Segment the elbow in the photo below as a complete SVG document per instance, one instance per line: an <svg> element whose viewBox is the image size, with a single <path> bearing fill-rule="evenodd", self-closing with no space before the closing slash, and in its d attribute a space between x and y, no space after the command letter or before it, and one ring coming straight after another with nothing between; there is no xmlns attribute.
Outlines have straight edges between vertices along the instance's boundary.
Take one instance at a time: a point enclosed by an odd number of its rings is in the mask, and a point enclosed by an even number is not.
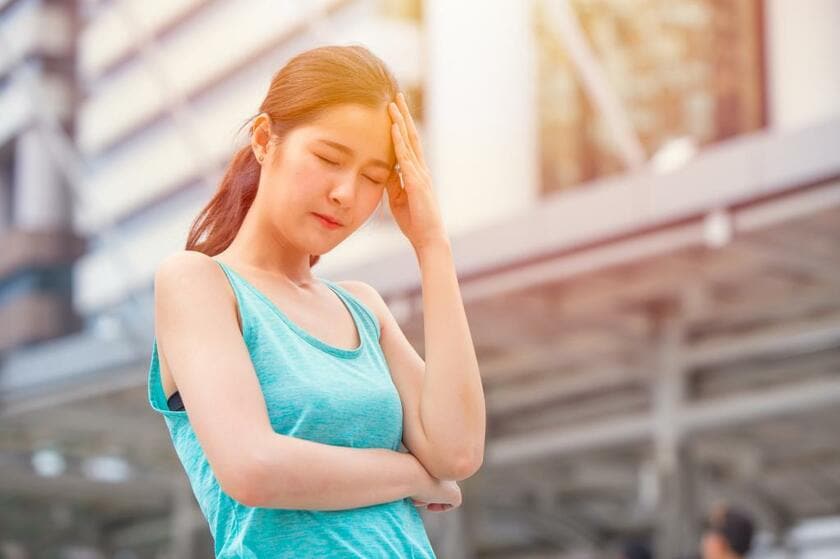
<svg viewBox="0 0 840 559"><path fill-rule="evenodd" d="M263 477L261 473L262 469L258 460L254 459L247 459L239 462L236 471L226 477L224 484L219 480L223 490L226 494L239 503L249 507L259 507L263 506L262 498L266 493L261 481Z"/></svg>
<svg viewBox="0 0 840 559"><path fill-rule="evenodd" d="M483 455L480 454L475 457L467 457L458 462L455 472L457 481L461 481L475 475L483 464Z"/></svg>
<svg viewBox="0 0 840 559"><path fill-rule="evenodd" d="M483 464L484 458L484 446L483 441L476 445L468 445L461 457L455 464L455 470L453 473L458 477L454 478L459 481L469 478L476 474Z"/></svg>
<svg viewBox="0 0 840 559"><path fill-rule="evenodd" d="M463 456L456 459L447 461L447 463L439 465L428 472L434 477L441 480L446 480L461 481L473 476L480 468L483 462L483 456L480 455L476 456Z"/></svg>
<svg viewBox="0 0 840 559"><path fill-rule="evenodd" d="M254 487L241 483L240 483L235 485L229 486L230 488L223 491L231 498L241 504L248 507L260 507L262 506L261 502L257 500L258 493Z"/></svg>

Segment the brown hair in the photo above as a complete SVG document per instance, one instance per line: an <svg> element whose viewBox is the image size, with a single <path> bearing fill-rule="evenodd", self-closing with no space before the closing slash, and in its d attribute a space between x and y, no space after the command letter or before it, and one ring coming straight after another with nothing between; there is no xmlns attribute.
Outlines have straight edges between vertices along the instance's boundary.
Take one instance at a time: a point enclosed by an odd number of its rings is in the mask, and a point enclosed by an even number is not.
<svg viewBox="0 0 840 559"><path fill-rule="evenodd" d="M396 80L383 61L365 47L356 45L338 46L331 45L319 47L302 52L292 58L273 76L267 93L256 114L245 121L244 126L265 111L270 119L272 131L279 137L280 143L291 130L314 120L326 109L340 104L355 103L375 109L394 99L399 88ZM236 152L225 171L217 192L192 223L186 242L186 250L194 250L213 256L224 250L234 239L256 195L261 168L249 143ZM310 266L314 266L320 255L310 255Z"/></svg>

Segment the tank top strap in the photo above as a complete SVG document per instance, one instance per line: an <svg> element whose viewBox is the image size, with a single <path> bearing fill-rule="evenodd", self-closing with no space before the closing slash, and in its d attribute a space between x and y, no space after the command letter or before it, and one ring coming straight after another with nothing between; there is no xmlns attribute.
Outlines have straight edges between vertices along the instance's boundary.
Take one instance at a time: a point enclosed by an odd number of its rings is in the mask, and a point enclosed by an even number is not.
<svg viewBox="0 0 840 559"><path fill-rule="evenodd" d="M214 259L227 276L235 295L242 325L243 334L247 341L254 333L251 323L259 315L267 314L278 317L292 330L310 343L327 351L345 357L355 357L361 353L361 345L355 349L348 349L332 347L315 338L295 323L262 292L236 271L219 260ZM355 296L336 282L319 276L314 276L332 290L346 306L359 330L359 335L365 338L373 345L378 345L381 331L379 320L369 307L363 303Z"/></svg>
<svg viewBox="0 0 840 559"><path fill-rule="evenodd" d="M373 338L374 342L378 342L380 337L381 327L378 318L373 311L370 310L368 306L361 302L358 298L335 282L322 277L318 277L322 281L336 293L354 313L361 317L367 331Z"/></svg>
<svg viewBox="0 0 840 559"><path fill-rule="evenodd" d="M237 299L240 303L249 291L246 285L242 283L238 274L221 261L213 259L225 273Z"/></svg>
<svg viewBox="0 0 840 559"><path fill-rule="evenodd" d="M249 284L232 269L222 262L213 258L213 259L223 271L233 292L235 298L235 302L243 336L246 340L250 337L252 317L254 309L258 307L258 303L254 300L255 296Z"/></svg>

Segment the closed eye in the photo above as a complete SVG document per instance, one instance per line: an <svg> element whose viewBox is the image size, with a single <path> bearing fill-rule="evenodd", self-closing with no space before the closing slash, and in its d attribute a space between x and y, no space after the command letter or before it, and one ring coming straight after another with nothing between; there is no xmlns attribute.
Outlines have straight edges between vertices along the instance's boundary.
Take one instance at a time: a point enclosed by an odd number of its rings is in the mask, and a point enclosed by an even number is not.
<svg viewBox="0 0 840 559"><path fill-rule="evenodd" d="M338 165L338 163L328 159L316 154L316 158L317 157L323 161L333 166Z"/></svg>
<svg viewBox="0 0 840 559"><path fill-rule="evenodd" d="M318 158L330 165L335 166L339 165L340 164L331 160L316 154L315 154ZM377 181L370 177L366 176L364 177L376 185L383 185L385 181Z"/></svg>

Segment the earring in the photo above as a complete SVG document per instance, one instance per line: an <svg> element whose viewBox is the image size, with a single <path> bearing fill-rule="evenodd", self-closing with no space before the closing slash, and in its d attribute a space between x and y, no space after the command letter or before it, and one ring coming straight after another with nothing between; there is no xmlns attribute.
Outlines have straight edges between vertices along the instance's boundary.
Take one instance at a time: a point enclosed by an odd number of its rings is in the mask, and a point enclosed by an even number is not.
<svg viewBox="0 0 840 559"><path fill-rule="evenodd" d="M263 155L259 155L257 158L259 162L262 162L264 157Z"/></svg>

